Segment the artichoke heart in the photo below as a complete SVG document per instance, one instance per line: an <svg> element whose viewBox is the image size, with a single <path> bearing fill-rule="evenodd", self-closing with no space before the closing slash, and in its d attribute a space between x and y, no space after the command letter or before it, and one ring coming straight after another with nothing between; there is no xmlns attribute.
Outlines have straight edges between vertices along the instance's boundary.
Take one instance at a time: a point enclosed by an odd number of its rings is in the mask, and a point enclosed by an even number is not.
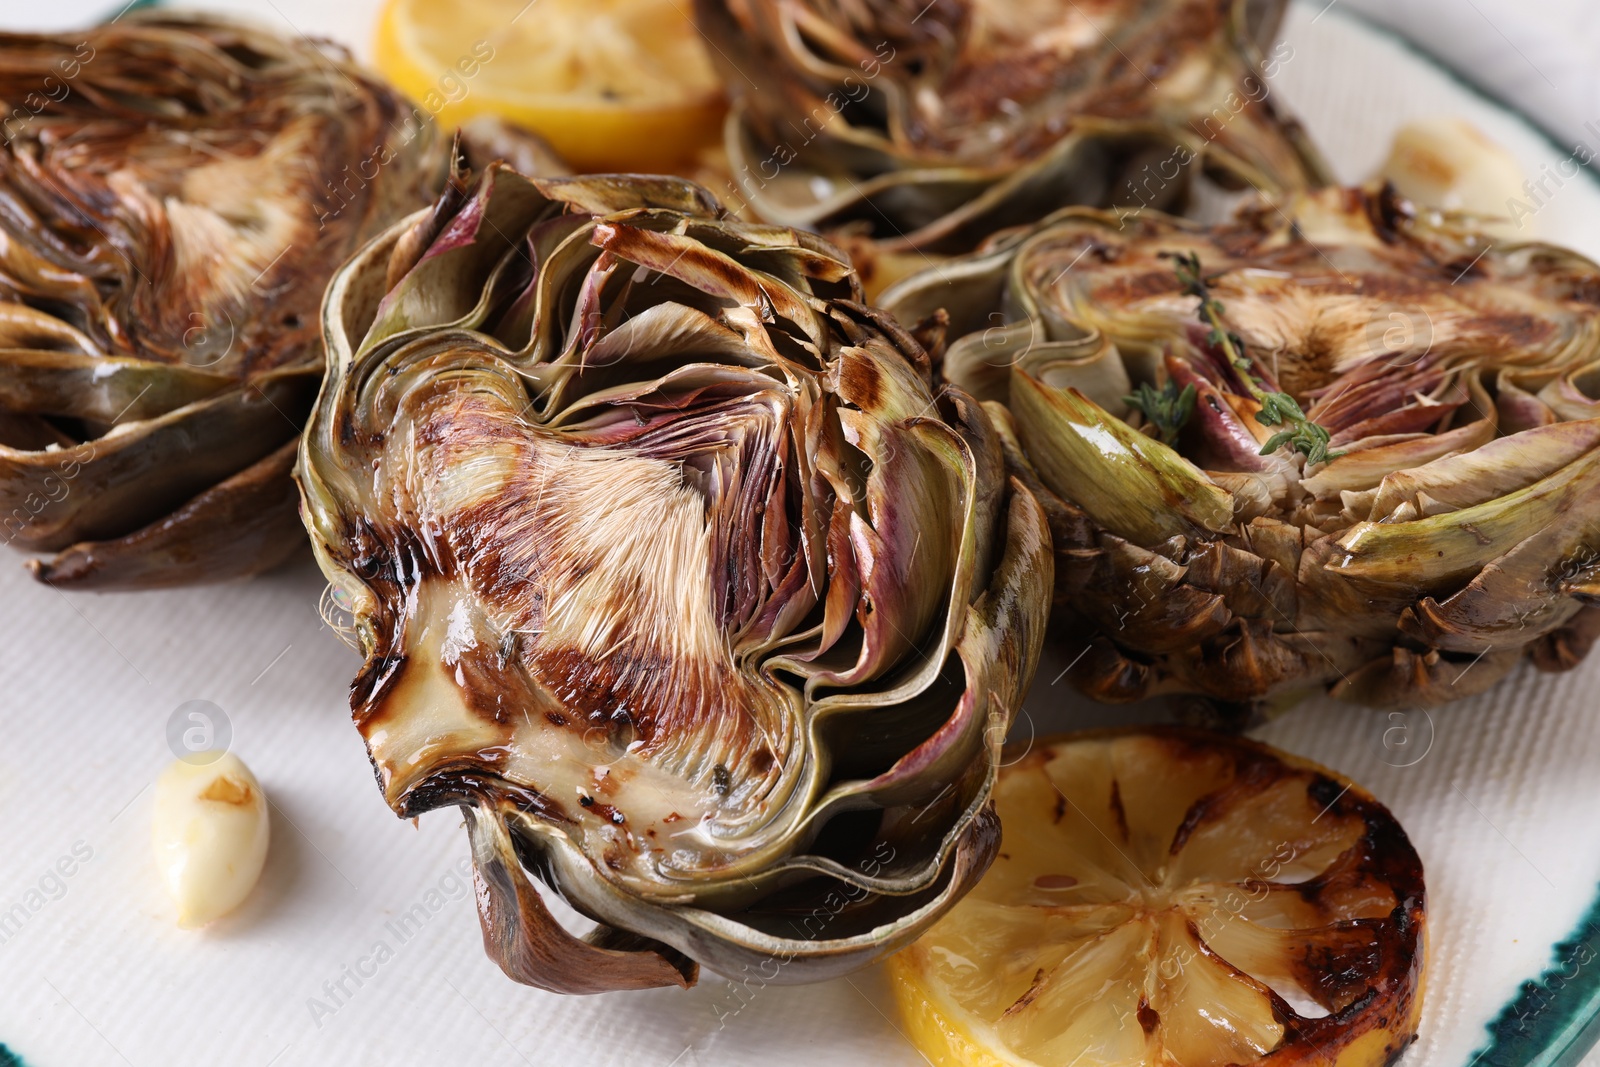
<svg viewBox="0 0 1600 1067"><path fill-rule="evenodd" d="M731 221L704 189L676 178L528 178L498 164L369 244L334 276L323 307L331 370L304 439L298 473L317 558L353 619L366 660L351 705L389 805L405 818L445 804L468 808L486 947L514 979L568 993L691 982L698 962L725 973L780 960L781 981L808 981L862 965L915 937L983 872L998 841L988 798L1001 742L1037 662L1053 561L1043 509L1005 470L1001 442L979 405L958 387L933 388L927 354L902 327L861 303L860 282L841 252L807 232ZM570 935L548 915L528 871L601 926L585 940Z"/></svg>
<svg viewBox="0 0 1600 1067"><path fill-rule="evenodd" d="M0 34L0 96L8 109L0 155L0 525L5 543L58 556L33 564L37 577L60 586L137 588L250 575L278 563L303 542L290 475L298 431L313 402L323 363L316 311L332 267L379 231L433 199L448 174L449 148L423 112L361 72L335 47L220 21L132 13L112 23L70 35Z"/></svg>
<svg viewBox="0 0 1600 1067"><path fill-rule="evenodd" d="M874 291L930 253L965 253L1001 227L1030 223L1069 204L1168 209L1187 202L1194 173L1205 172L1227 188L1300 189L1327 183L1329 171L1298 126L1277 105L1271 80L1294 55L1291 45L1273 43L1288 0L1111 0L1081 5L1070 0L902 0L870 4L817 0L696 0L696 14L735 98L724 135L731 176L727 196L766 220L823 229L847 241Z"/></svg>
<svg viewBox="0 0 1600 1067"><path fill-rule="evenodd" d="M1115 701L1176 692L1251 707L1326 687L1334 696L1376 706L1424 707L1481 692L1528 655L1543 668L1571 668L1600 634L1595 578L1600 560L1600 266L1553 245L1500 243L1465 216L1420 210L1389 187L1325 190L1247 204L1231 222L1208 227L1152 212L1133 220L1095 209L1068 209L1033 227L1001 233L975 253L907 279L884 294L883 307L907 322L948 318L942 373L995 413L1013 472L1034 490L1050 515L1057 559L1052 629L1085 692ZM1285 447L1303 429L1307 447Z"/></svg>

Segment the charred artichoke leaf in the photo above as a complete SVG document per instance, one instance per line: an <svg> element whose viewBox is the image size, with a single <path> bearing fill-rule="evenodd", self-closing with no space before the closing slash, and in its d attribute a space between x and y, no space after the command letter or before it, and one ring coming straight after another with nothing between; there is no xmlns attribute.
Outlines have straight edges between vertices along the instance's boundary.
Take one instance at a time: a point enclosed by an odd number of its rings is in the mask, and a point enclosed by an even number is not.
<svg viewBox="0 0 1600 1067"><path fill-rule="evenodd" d="M1009 464L1046 504L1057 553L1054 632L1085 654L1074 673L1079 685L1108 700L1187 692L1249 703L1328 686L1340 698L1400 706L1436 703L1480 691L1529 653L1541 667L1570 667L1592 643L1585 609L1600 533L1594 514L1600 494L1600 268L1573 253L1542 244L1497 245L1464 218L1421 213L1387 189L1327 189L1243 207L1234 221L1210 227L1152 213L1135 218L1076 208L893 286L881 302L894 315L917 322L946 307L951 339L941 365L947 379L1008 410ZM1246 372L1265 390L1287 392L1332 439L1328 462L1274 451ZM1249 369L1228 357L1172 263L1197 257ZM1179 427L1156 426L1133 390L1148 398L1194 390Z"/></svg>
<svg viewBox="0 0 1600 1067"><path fill-rule="evenodd" d="M946 0L865 5L823 0L696 0L696 17L735 97L724 138L732 177L726 195L765 219L871 238L868 261L891 261L907 251L953 253L969 250L1000 228L1030 222L1070 204L1166 207L1182 202L1193 171L1204 169L1233 183L1286 192L1325 183L1328 172L1297 126L1272 101L1270 79L1284 56L1265 57L1286 4L1281 0L1116 0L1087 10L1070 1Z"/></svg>
<svg viewBox="0 0 1600 1067"><path fill-rule="evenodd" d="M248 575L274 565L301 543L287 463L273 458L298 437L321 376L318 300L332 268L373 235L432 200L447 175L450 154L425 114L362 72L336 47L209 18L131 12L109 24L62 35L0 34L0 99L38 103L8 122L0 163L0 514L6 540L24 549L72 552L33 570L56 586L151 587Z"/></svg>
<svg viewBox="0 0 1600 1067"><path fill-rule="evenodd" d="M303 442L297 472L317 560L352 613L366 659L351 702L387 801L403 817L452 803L474 810L486 945L513 978L565 992L681 983L692 976L677 954L727 974L779 954L786 981L807 981L861 966L915 936L982 873L998 840L988 802L999 747L1037 662L1053 565L1045 516L1029 490L1006 477L1001 442L976 402L955 386L933 387L928 357L898 324L862 304L860 282L839 250L808 233L730 221L702 188L672 178L530 179L499 166L371 242L334 276L323 307L330 371ZM593 947L573 947L531 898L530 873L611 932L597 935L608 952L625 943L641 958L576 976ZM528 871L507 863L506 834Z"/></svg>
<svg viewBox="0 0 1600 1067"><path fill-rule="evenodd" d="M297 420L309 410L316 388L314 376L300 368L258 374L251 382L152 417L119 425L102 437L28 451L0 449L0 504L14 499L28 520L6 528L14 545L53 552L75 543L115 540L161 519L230 476L270 455L283 434L294 435ZM162 472L158 479L141 477L152 471ZM186 576L202 580L204 573Z"/></svg>
<svg viewBox="0 0 1600 1067"><path fill-rule="evenodd" d="M87 589L139 589L165 587L176 569L201 570L211 581L245 577L287 559L302 546L303 529L298 519L298 496L291 478L298 445L293 439L273 453L202 492L171 513L120 539L71 545L48 560L29 561L36 578L51 585Z"/></svg>
<svg viewBox="0 0 1600 1067"><path fill-rule="evenodd" d="M694 961L664 946L641 939L619 946L602 942L600 936L582 940L565 931L523 872L514 841L505 821L495 810L480 812L464 807L474 858L474 880L486 949L516 979L564 993L587 993L676 985L687 988L698 978ZM600 927L605 934L615 933L613 928Z"/></svg>

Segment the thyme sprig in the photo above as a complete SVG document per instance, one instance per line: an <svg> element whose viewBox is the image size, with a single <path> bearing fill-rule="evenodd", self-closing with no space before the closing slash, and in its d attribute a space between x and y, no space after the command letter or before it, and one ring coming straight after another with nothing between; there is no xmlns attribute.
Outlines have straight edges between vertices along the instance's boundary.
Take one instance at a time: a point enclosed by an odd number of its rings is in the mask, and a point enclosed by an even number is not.
<svg viewBox="0 0 1600 1067"><path fill-rule="evenodd" d="M1293 396L1284 392L1267 390L1252 371L1253 363L1244 353L1244 343L1240 337L1226 328L1223 318L1225 307L1212 293L1197 253L1168 252L1160 256L1174 260L1176 272L1186 294L1199 298L1198 319L1210 329L1208 341L1222 351L1239 374L1239 378L1260 407L1255 417L1265 427L1283 426L1261 448L1260 455L1269 455L1286 446L1304 455L1308 466L1337 459L1345 453L1329 451L1330 435L1326 429L1309 419Z"/></svg>
<svg viewBox="0 0 1600 1067"><path fill-rule="evenodd" d="M1170 446L1175 445L1180 431L1192 415L1197 395L1196 386L1191 383L1179 391L1174 381L1168 379L1159 390L1147 383L1140 383L1137 393L1122 398L1128 405L1141 411L1147 420L1155 429L1160 440Z"/></svg>

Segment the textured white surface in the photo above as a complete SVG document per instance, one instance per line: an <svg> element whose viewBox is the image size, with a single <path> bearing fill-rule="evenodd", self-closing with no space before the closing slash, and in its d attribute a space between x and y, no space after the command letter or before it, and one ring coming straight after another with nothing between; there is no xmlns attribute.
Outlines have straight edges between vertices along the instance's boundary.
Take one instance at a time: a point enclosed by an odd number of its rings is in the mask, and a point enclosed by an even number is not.
<svg viewBox="0 0 1600 1067"><path fill-rule="evenodd" d="M381 802L343 698L357 659L324 628L314 609L322 583L307 560L250 585L133 596L64 595L31 584L10 557L0 556L0 814L0 916L20 902L26 917L0 944L0 1037L35 1067L485 1064L671 1066L922 1063L891 1023L876 974L807 988L763 989L745 1002L715 976L693 990L560 999L510 984L482 954L475 916L459 874L468 850L456 816L435 812L416 829L393 819ZM1311 704L1267 728L1264 737L1354 776L1395 808L1425 857L1431 897L1432 964L1423 1037L1406 1062L1414 1067L1462 1067L1484 1036L1482 1027L1585 911L1600 879L1600 827L1591 816L1600 790L1599 659L1568 676L1518 675L1484 697L1407 721L1331 704ZM211 700L227 713L234 748L249 761L272 800L272 850L262 885L240 913L200 934L176 930L149 856L150 783L168 759L167 720L181 703ZM1297 7L1287 33L1295 52L1274 83L1348 179L1364 177L1383 157L1392 128L1412 115L1465 114L1535 171L1560 154L1519 120L1479 99L1396 44L1315 3ZM318 0L231 0L221 5L302 30L364 42L369 5ZM1543 234L1600 254L1600 191L1572 181L1532 220ZM1047 665L1028 708L1039 727L1115 720L1120 713L1076 708ZM30 5L4 0L3 21L70 24L100 4Z"/></svg>

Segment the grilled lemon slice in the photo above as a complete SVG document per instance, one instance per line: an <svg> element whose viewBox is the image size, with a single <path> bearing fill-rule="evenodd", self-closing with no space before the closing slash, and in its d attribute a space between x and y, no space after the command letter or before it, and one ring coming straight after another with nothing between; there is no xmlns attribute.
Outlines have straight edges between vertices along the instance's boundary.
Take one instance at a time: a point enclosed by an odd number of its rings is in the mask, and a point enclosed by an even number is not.
<svg viewBox="0 0 1600 1067"><path fill-rule="evenodd" d="M702 148L719 141L725 100L686 0L480 0L466 5L450 0L387 0L378 22L373 55L380 71L448 128L481 114L495 114L540 134L578 171L657 171L684 164Z"/></svg>
<svg viewBox="0 0 1600 1067"><path fill-rule="evenodd" d="M1079 734L1038 745L1003 770L994 798L1004 832L999 858L972 895L887 966L910 1036L936 1067L1165 1065L1322 1064L1347 1067L1385 1064L1413 1040L1421 1004L1425 891L1421 862L1394 816L1361 788L1323 768L1248 740L1177 728Z"/></svg>

